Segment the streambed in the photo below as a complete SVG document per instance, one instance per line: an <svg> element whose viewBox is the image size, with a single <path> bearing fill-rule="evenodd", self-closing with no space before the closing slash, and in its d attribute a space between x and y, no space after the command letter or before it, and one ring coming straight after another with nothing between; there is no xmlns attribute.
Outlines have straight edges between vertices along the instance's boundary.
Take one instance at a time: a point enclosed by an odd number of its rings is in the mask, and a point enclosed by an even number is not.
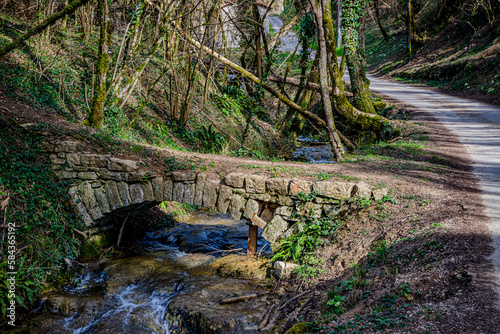
<svg viewBox="0 0 500 334"><path fill-rule="evenodd" d="M232 264L248 261L244 256L238 257L236 253L245 254L248 228L245 221L235 221L227 216L219 215L197 214L190 219L148 234L134 255L91 263L83 267L73 283L45 297L38 312L18 328L16 332L29 333L71 333L75 334L92 333L255 333L266 309L275 302L270 294L265 294L270 288L268 280L264 279L265 269L247 266L238 269L233 276L246 278L237 278L221 275L224 271L215 268L214 263L228 255ZM219 300L248 294L263 294L259 297L242 302L220 305ZM259 249L269 256L269 248L264 239L259 237Z"/></svg>

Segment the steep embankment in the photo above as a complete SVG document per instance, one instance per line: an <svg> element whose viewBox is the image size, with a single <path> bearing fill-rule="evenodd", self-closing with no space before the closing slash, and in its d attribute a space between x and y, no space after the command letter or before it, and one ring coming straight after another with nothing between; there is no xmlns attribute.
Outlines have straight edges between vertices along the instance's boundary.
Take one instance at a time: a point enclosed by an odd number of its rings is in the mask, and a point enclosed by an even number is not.
<svg viewBox="0 0 500 334"><path fill-rule="evenodd" d="M440 88L449 93L472 98L499 105L500 101L500 6L498 2L491 2L489 8L476 1L461 1L443 18L443 4L436 2L429 2L415 13L415 31L413 43L413 54L409 57L406 45L405 25L403 21L394 19L394 8L382 7L382 21L389 33L389 38L384 40L375 22L371 22L367 31L367 51L368 63L373 71L402 80L422 83Z"/></svg>

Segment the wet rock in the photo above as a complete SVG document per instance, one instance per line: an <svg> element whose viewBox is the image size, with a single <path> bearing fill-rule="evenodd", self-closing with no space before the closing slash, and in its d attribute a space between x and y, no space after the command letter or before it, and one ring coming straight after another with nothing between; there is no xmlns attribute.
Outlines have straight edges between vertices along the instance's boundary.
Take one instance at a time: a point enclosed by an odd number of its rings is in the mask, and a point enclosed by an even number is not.
<svg viewBox="0 0 500 334"><path fill-rule="evenodd" d="M244 281L221 279L218 285L213 278L210 284L200 279L195 287L190 287L189 291L180 294L173 297L167 308L170 320L178 323L177 330L173 325L170 332L179 333L184 329L192 333L203 334L245 334L256 333L262 317L267 307L264 297L256 298L243 302L220 305L219 302L222 299L263 292L263 290L251 285Z"/></svg>
<svg viewBox="0 0 500 334"><path fill-rule="evenodd" d="M333 161L333 155L332 150L330 145L324 145L326 146L312 147L306 147L300 148L293 152L294 160L305 161L312 163L327 163Z"/></svg>

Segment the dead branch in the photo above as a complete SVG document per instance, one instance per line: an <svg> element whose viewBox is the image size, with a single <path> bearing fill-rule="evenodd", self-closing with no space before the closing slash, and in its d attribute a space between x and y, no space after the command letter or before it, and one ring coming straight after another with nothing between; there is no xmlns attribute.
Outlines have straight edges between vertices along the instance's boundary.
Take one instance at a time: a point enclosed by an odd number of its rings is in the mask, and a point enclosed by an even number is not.
<svg viewBox="0 0 500 334"><path fill-rule="evenodd" d="M266 293L255 293L257 294L252 294L236 297L221 299L219 302L219 304L226 304L238 302L247 300L257 298L265 294Z"/></svg>

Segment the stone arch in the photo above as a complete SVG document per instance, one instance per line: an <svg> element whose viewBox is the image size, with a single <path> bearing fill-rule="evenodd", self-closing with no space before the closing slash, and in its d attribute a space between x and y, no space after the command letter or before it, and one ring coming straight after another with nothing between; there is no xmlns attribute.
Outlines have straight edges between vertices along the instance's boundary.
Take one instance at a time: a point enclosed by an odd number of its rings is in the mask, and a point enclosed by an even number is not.
<svg viewBox="0 0 500 334"><path fill-rule="evenodd" d="M48 154L54 169L61 179L68 180L70 185L68 190L78 214L80 214L85 225L86 233L96 234L115 227L117 223L121 223L126 215L139 213L164 201L174 201L198 206L230 215L237 220L244 218L251 222L249 233L256 235L257 227L264 229L263 237L272 244L290 235L295 232L294 225L299 216L314 217L319 218L323 216L334 217L348 209L350 199L356 196L380 198L387 193L385 189L374 190L363 182L356 183L321 181L311 181L294 178L272 177L239 173L230 173L222 179L215 179L207 173L188 170L168 172L157 171L131 160L116 158L108 154L96 154L82 151L80 143L64 141L53 144L45 143L43 148ZM314 192L314 196L308 201L297 195L302 192L307 194Z"/></svg>

